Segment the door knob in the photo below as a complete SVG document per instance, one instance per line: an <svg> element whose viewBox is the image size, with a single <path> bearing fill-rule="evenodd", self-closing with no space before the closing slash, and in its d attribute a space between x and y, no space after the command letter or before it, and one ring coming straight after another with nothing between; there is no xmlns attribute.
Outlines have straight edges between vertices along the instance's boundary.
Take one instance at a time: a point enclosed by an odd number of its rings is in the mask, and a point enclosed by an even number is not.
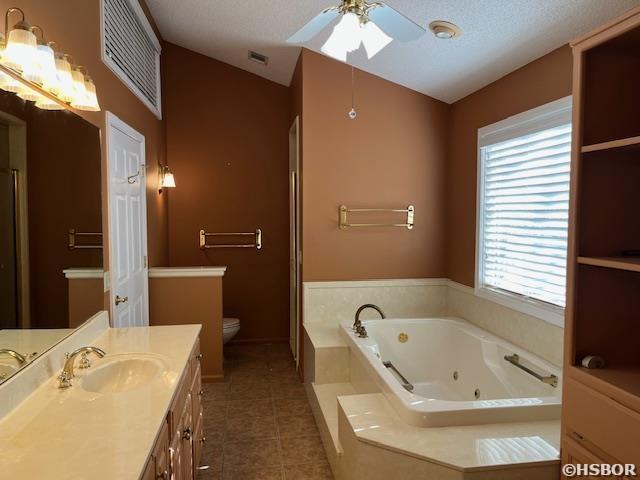
<svg viewBox="0 0 640 480"><path fill-rule="evenodd" d="M128 296L121 297L121 296L116 295L115 300L115 305L117 306L122 303L124 303L128 301Z"/></svg>

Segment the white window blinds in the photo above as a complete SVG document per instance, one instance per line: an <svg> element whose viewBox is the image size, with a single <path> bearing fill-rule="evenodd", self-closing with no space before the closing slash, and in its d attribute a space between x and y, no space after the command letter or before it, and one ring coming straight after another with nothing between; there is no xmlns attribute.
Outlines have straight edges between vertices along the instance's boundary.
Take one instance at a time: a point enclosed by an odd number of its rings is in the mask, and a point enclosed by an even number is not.
<svg viewBox="0 0 640 480"><path fill-rule="evenodd" d="M481 286L506 291L561 307L565 306L566 259L568 220L571 139L571 123L564 123L505 139L480 147L481 181L479 227L479 278Z"/></svg>
<svg viewBox="0 0 640 480"><path fill-rule="evenodd" d="M161 106L160 83L160 45L151 26L136 0L103 0L103 60L120 78L156 115L160 116Z"/></svg>

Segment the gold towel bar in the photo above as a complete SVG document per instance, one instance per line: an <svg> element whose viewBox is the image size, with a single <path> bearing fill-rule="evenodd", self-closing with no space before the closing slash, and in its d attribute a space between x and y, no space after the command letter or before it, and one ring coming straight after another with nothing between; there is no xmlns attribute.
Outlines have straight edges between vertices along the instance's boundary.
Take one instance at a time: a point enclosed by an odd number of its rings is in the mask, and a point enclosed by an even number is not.
<svg viewBox="0 0 640 480"><path fill-rule="evenodd" d="M339 208L339 225L341 229L344 229L352 227L399 227L406 228L410 230L414 228L414 215L415 209L413 205L409 205L406 209L391 209L369 208L349 208L342 204ZM365 223L348 223L347 218L347 213L371 213L374 212L407 213L406 223L381 223L377 224Z"/></svg>
<svg viewBox="0 0 640 480"><path fill-rule="evenodd" d="M100 244L76 244L76 237L102 237L102 232L78 232L74 229L69 229L68 236L68 247L70 250L85 249L102 249L104 245Z"/></svg>
<svg viewBox="0 0 640 480"><path fill-rule="evenodd" d="M258 250L262 249L262 231L259 227L255 232L224 233L213 233L205 232L204 228L199 231L199 246L201 250L217 248L255 248ZM213 236L223 237L234 236L251 236L255 237L255 242L248 244L206 244L206 238Z"/></svg>

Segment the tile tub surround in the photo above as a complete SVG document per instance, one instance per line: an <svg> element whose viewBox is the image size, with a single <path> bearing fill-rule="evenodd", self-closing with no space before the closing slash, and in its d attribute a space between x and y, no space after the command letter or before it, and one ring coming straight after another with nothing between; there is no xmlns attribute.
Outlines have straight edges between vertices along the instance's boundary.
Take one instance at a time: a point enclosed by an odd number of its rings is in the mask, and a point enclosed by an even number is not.
<svg viewBox="0 0 640 480"><path fill-rule="evenodd" d="M79 346L94 345L106 351L108 355L103 359L94 361L94 368L114 355L128 353L161 354L167 367L162 375L143 387L115 394L92 393L82 389L81 378L88 373L77 370L78 378L70 389L58 390L55 376L60 370L62 364L57 365L53 375L0 422L0 478L30 479L49 478L53 479L88 478L95 480L137 480L145 467L161 425L165 419L179 381L188 364L189 357L200 332L200 325L147 327L105 330L101 335L83 339ZM69 337L78 340L76 334Z"/></svg>
<svg viewBox="0 0 640 480"><path fill-rule="evenodd" d="M210 467L199 472L198 480L228 479L329 480L333 478L303 386L297 374L288 343L272 344L238 344L225 347L225 383L203 384L204 429L207 440L204 447L201 465Z"/></svg>
<svg viewBox="0 0 640 480"><path fill-rule="evenodd" d="M304 293L303 316L304 324L338 325L345 320L352 320L357 307L365 303L373 303L381 307L388 317L403 318L419 318L439 316L453 316L462 318L491 333L503 338L557 366L562 365L563 339L563 329L536 318L476 296L472 288L447 279L436 278L432 279L413 279L333 282L305 282L303 286ZM361 319L377 318L377 312L365 309Z"/></svg>

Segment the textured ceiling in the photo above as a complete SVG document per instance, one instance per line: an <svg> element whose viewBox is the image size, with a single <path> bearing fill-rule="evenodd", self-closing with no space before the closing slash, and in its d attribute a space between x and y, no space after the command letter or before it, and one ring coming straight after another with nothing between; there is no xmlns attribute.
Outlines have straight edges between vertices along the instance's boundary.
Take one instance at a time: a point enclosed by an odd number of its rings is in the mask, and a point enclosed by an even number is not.
<svg viewBox="0 0 640 480"><path fill-rule="evenodd" d="M361 51L349 57L349 63L361 69L446 102L454 102L618 15L628 9L640 5L640 0L385 0L388 4L426 28L431 21L440 19L451 21L463 29L462 37L451 40L439 40L429 33L417 41L405 44L395 41L369 62ZM165 40L195 51L285 85L289 85L299 52L299 47L288 45L285 40L324 8L340 3L334 0L146 0ZM271 57L267 67L247 60L247 51L251 49ZM318 51L331 32L330 26L305 47Z"/></svg>

